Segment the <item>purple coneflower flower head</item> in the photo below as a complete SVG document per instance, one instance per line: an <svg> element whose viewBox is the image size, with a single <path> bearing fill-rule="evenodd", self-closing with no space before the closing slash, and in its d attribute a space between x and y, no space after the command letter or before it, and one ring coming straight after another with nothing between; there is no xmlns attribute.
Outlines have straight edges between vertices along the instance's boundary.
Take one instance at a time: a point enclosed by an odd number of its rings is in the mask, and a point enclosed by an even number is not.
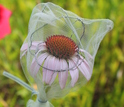
<svg viewBox="0 0 124 107"><path fill-rule="evenodd" d="M35 77L39 71L39 70L41 66L43 67L42 71L43 75L42 80L47 84L51 85L54 81L58 73L59 83L62 90L65 87L68 76L69 72L70 73L71 79L71 86L73 87L78 80L79 76L79 72L80 70L82 74L88 81L90 78L92 73L92 69L84 57L79 54L79 52L87 54L91 60L93 58L89 53L82 49L78 49L78 47L75 42L68 37L67 37L63 35L53 35L46 39L47 40L41 43L41 44L36 42L32 42L32 46L29 48L32 50L36 50L38 47L39 49L36 53L35 57L33 58L30 69L30 72L33 77ZM26 53L28 48L28 44L24 44L21 49L23 52L24 50L24 54ZM41 54L38 56L39 52ZM39 46L39 47L36 46L40 45Z"/></svg>
<svg viewBox="0 0 124 107"><path fill-rule="evenodd" d="M41 92L46 94L43 95L44 99L49 99L55 97L59 97L65 95L65 93L67 94L70 89L77 85L83 85L83 83L89 81L91 77L94 63L94 59L98 49L100 43L106 33L112 29L113 25L112 21L111 21L107 19L99 19L93 20L85 19L81 18L73 13L70 12L65 10L58 6L51 3L41 3L43 4L38 4L33 10L30 20L29 25L29 32L27 37L24 43L21 48L21 62L25 72L30 82L32 81L31 77L34 77L33 78L37 84L39 91L42 90Z"/></svg>

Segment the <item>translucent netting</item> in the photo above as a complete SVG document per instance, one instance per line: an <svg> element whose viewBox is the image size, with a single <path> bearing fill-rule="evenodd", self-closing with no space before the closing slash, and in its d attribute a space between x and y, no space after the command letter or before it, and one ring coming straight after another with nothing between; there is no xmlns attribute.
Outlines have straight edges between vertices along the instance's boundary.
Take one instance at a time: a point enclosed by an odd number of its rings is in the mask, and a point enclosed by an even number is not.
<svg viewBox="0 0 124 107"><path fill-rule="evenodd" d="M80 17L69 11L67 11L56 5L51 3L43 3L39 4L34 8L30 18L29 25L29 30L28 35L26 39L21 48L21 52L20 56L22 67L26 76L28 80L32 85L36 83L38 88L39 94L39 98L44 101L48 100L52 98L56 98L61 97L67 94L70 90L72 88L78 85L80 86L86 83L90 78L92 74L92 71L94 63L94 59L98 49L99 45L105 34L113 28L113 23L111 20L105 19L100 19L92 20L80 18ZM57 35L59 36L63 35L69 38L75 42L77 46L78 50L70 59L59 59L54 56L50 55L47 51L45 41L46 41L48 37L53 36L53 35ZM66 81L63 80L64 77ZM56 67L59 66L61 67Z"/></svg>

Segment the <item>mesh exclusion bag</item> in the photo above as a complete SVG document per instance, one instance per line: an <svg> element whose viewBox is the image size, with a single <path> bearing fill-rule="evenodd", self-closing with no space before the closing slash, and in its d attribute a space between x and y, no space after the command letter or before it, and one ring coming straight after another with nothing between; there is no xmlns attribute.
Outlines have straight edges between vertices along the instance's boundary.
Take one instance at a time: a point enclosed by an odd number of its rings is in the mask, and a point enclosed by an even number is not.
<svg viewBox="0 0 124 107"><path fill-rule="evenodd" d="M38 95L36 102L32 100L28 101L27 107L53 107L48 101L53 98L59 98L64 96L70 92L73 88L84 85L91 78L94 62L95 56L97 52L99 45L106 33L110 31L113 27L113 22L108 19L97 19L91 20L82 18L71 12L67 11L60 7L54 4L50 3L41 3L34 7L31 15L29 23L29 30L28 35L23 44L21 48L20 57L22 67L25 74L29 82L32 86L32 88L35 83L37 86L37 90L32 89L33 93Z"/></svg>

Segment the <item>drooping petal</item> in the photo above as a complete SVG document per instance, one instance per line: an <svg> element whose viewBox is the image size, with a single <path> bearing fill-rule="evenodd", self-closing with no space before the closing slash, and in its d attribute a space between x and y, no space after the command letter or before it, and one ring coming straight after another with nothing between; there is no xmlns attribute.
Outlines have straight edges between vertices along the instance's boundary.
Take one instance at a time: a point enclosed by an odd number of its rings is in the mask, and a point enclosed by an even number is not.
<svg viewBox="0 0 124 107"><path fill-rule="evenodd" d="M72 80L71 81L71 85L73 88L78 79L79 75L79 73L78 68L75 68L70 70L69 69ZM74 62L71 60L69 60L69 68L71 68L75 66Z"/></svg>
<svg viewBox="0 0 124 107"><path fill-rule="evenodd" d="M47 71L46 67L47 69L48 61L49 61L47 57L46 59L43 66L43 79L41 80L45 81ZM48 55L48 57L49 57L49 56Z"/></svg>
<svg viewBox="0 0 124 107"><path fill-rule="evenodd" d="M54 81L57 75L57 72L54 72L52 76L51 80L49 84L51 85Z"/></svg>
<svg viewBox="0 0 124 107"><path fill-rule="evenodd" d="M55 57L50 55L50 57L49 55L45 61L49 62L47 64L47 70L45 72L45 81L48 85L49 84L51 80L54 73L53 69L54 70L55 69L55 65L54 61ZM44 73L44 72L43 71L43 73Z"/></svg>
<svg viewBox="0 0 124 107"><path fill-rule="evenodd" d="M55 70L52 76L52 78L50 82L50 86L52 84L55 79L58 72L56 71L60 69L61 63L58 58L55 58L54 61L54 65L55 69L54 67Z"/></svg>
<svg viewBox="0 0 124 107"><path fill-rule="evenodd" d="M82 59L78 62L80 63L78 67L79 69L87 80L89 80L91 76L91 72L90 71L91 69L89 65L85 59L81 58Z"/></svg>
<svg viewBox="0 0 124 107"><path fill-rule="evenodd" d="M21 48L20 51L23 52L20 56L20 60L27 52L28 47L28 43L24 43Z"/></svg>
<svg viewBox="0 0 124 107"><path fill-rule="evenodd" d="M36 42L32 42L30 49L31 50L37 50L35 49L40 50L42 48L46 49L46 44L44 42L34 41Z"/></svg>
<svg viewBox="0 0 124 107"><path fill-rule="evenodd" d="M24 43L21 48L20 50L23 51L28 49L28 43Z"/></svg>
<svg viewBox="0 0 124 107"><path fill-rule="evenodd" d="M45 50L46 50L45 43L42 43L41 45L41 43L37 41L38 42L34 41L36 42L33 42L31 48L30 46L30 50L34 50L39 49L38 52ZM28 43L24 43L21 48L20 51L23 52L20 57L22 58L27 52L28 50Z"/></svg>
<svg viewBox="0 0 124 107"><path fill-rule="evenodd" d="M23 52L20 56L20 60L27 52L26 50L24 51Z"/></svg>
<svg viewBox="0 0 124 107"><path fill-rule="evenodd" d="M36 75L40 68L40 67L45 59L48 55L48 53L44 53L40 55L37 59L35 58L33 59L30 70L31 70L31 73L34 77Z"/></svg>
<svg viewBox="0 0 124 107"><path fill-rule="evenodd" d="M80 49L78 50L81 52L83 52L87 54L89 58L93 59L93 58L86 50Z"/></svg>
<svg viewBox="0 0 124 107"><path fill-rule="evenodd" d="M68 75L68 71L60 71L59 74L59 83L62 90L64 87L65 87ZM64 59L60 59L61 65L60 70L67 70L68 66L66 61Z"/></svg>
<svg viewBox="0 0 124 107"><path fill-rule="evenodd" d="M29 46L31 49L32 50L34 50L38 47L40 48L41 46L45 46L45 43L42 43L42 45L39 41L35 41L33 43L32 41L31 47ZM23 51L28 49L28 43L24 43L21 48L20 50ZM38 46L38 45L39 45L40 46Z"/></svg>

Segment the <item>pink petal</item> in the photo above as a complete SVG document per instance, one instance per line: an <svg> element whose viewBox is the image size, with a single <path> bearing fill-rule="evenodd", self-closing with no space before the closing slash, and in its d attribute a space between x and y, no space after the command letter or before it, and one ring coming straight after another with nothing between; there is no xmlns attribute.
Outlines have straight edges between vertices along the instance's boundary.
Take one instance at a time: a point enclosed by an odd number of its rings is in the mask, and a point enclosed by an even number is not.
<svg viewBox="0 0 124 107"><path fill-rule="evenodd" d="M36 48L40 49L41 47L45 47L46 46L45 42L39 41L36 41L32 42L31 46L32 44L31 49L31 50L35 50Z"/></svg>
<svg viewBox="0 0 124 107"><path fill-rule="evenodd" d="M33 42L31 48L29 49L33 50L37 50L35 49L40 48L38 51L38 53L44 50L46 50L45 44L43 43L38 46L39 42ZM24 51L21 55L20 58L21 58L27 53L28 47L28 43L24 43L21 48L21 49L19 50Z"/></svg>
<svg viewBox="0 0 124 107"><path fill-rule="evenodd" d="M54 67L55 71L50 82L50 86L52 84L55 79L58 72L55 70L59 70L61 65L61 63L58 58L55 58L54 61L54 65L55 69Z"/></svg>
<svg viewBox="0 0 124 107"><path fill-rule="evenodd" d="M45 81L48 85L49 84L52 78L52 76L54 73L54 71L50 71L55 69L55 65L54 61L55 57L51 56L48 56L46 60L44 61L49 63L47 63L47 68L48 68L45 72ZM44 73L44 72L43 71L43 73Z"/></svg>
<svg viewBox="0 0 124 107"><path fill-rule="evenodd" d="M80 60L81 63L78 67L87 80L89 80L91 76L90 70L91 72L91 70L89 65L85 59Z"/></svg>
<svg viewBox="0 0 124 107"><path fill-rule="evenodd" d="M43 81L45 81L46 77L47 69L46 69L48 65L48 60L49 62L48 58L47 58L44 63L43 68L44 66L43 71Z"/></svg>
<svg viewBox="0 0 124 107"><path fill-rule="evenodd" d="M26 49L20 56L20 60L27 52Z"/></svg>
<svg viewBox="0 0 124 107"><path fill-rule="evenodd" d="M31 73L34 77L36 75L39 70L41 66L39 65L42 65L43 62L48 55L47 53L44 53L40 55L37 59L37 62L35 58L33 60L31 66Z"/></svg>
<svg viewBox="0 0 124 107"><path fill-rule="evenodd" d="M57 72L54 72L52 76L51 80L49 84L51 85L54 81L57 75Z"/></svg>
<svg viewBox="0 0 124 107"><path fill-rule="evenodd" d="M82 49L79 49L80 52L83 52L89 56L89 58L93 59L93 57L86 51Z"/></svg>
<svg viewBox="0 0 124 107"><path fill-rule="evenodd" d="M20 50L23 51L28 49L28 43L24 43L21 48Z"/></svg>
<svg viewBox="0 0 124 107"><path fill-rule="evenodd" d="M71 78L72 78L71 82L71 86L74 87L74 86L77 81L79 76L79 72L77 68L74 68L74 71L73 69L68 71L70 71ZM69 61L69 68L71 68L75 66L74 62L70 60Z"/></svg>
<svg viewBox="0 0 124 107"><path fill-rule="evenodd" d="M44 44L46 43L40 43L39 41L36 41L32 42L31 50L36 50L36 48L39 47L39 48L46 45ZM28 43L24 43L21 48L21 51L27 50L28 48ZM39 45L40 46L38 46L38 45Z"/></svg>
<svg viewBox="0 0 124 107"><path fill-rule="evenodd" d="M60 71L59 74L59 83L62 90L64 87L65 87L68 75L68 71ZM60 70L64 70L68 69L68 67L67 63L64 59L60 59L61 65Z"/></svg>

